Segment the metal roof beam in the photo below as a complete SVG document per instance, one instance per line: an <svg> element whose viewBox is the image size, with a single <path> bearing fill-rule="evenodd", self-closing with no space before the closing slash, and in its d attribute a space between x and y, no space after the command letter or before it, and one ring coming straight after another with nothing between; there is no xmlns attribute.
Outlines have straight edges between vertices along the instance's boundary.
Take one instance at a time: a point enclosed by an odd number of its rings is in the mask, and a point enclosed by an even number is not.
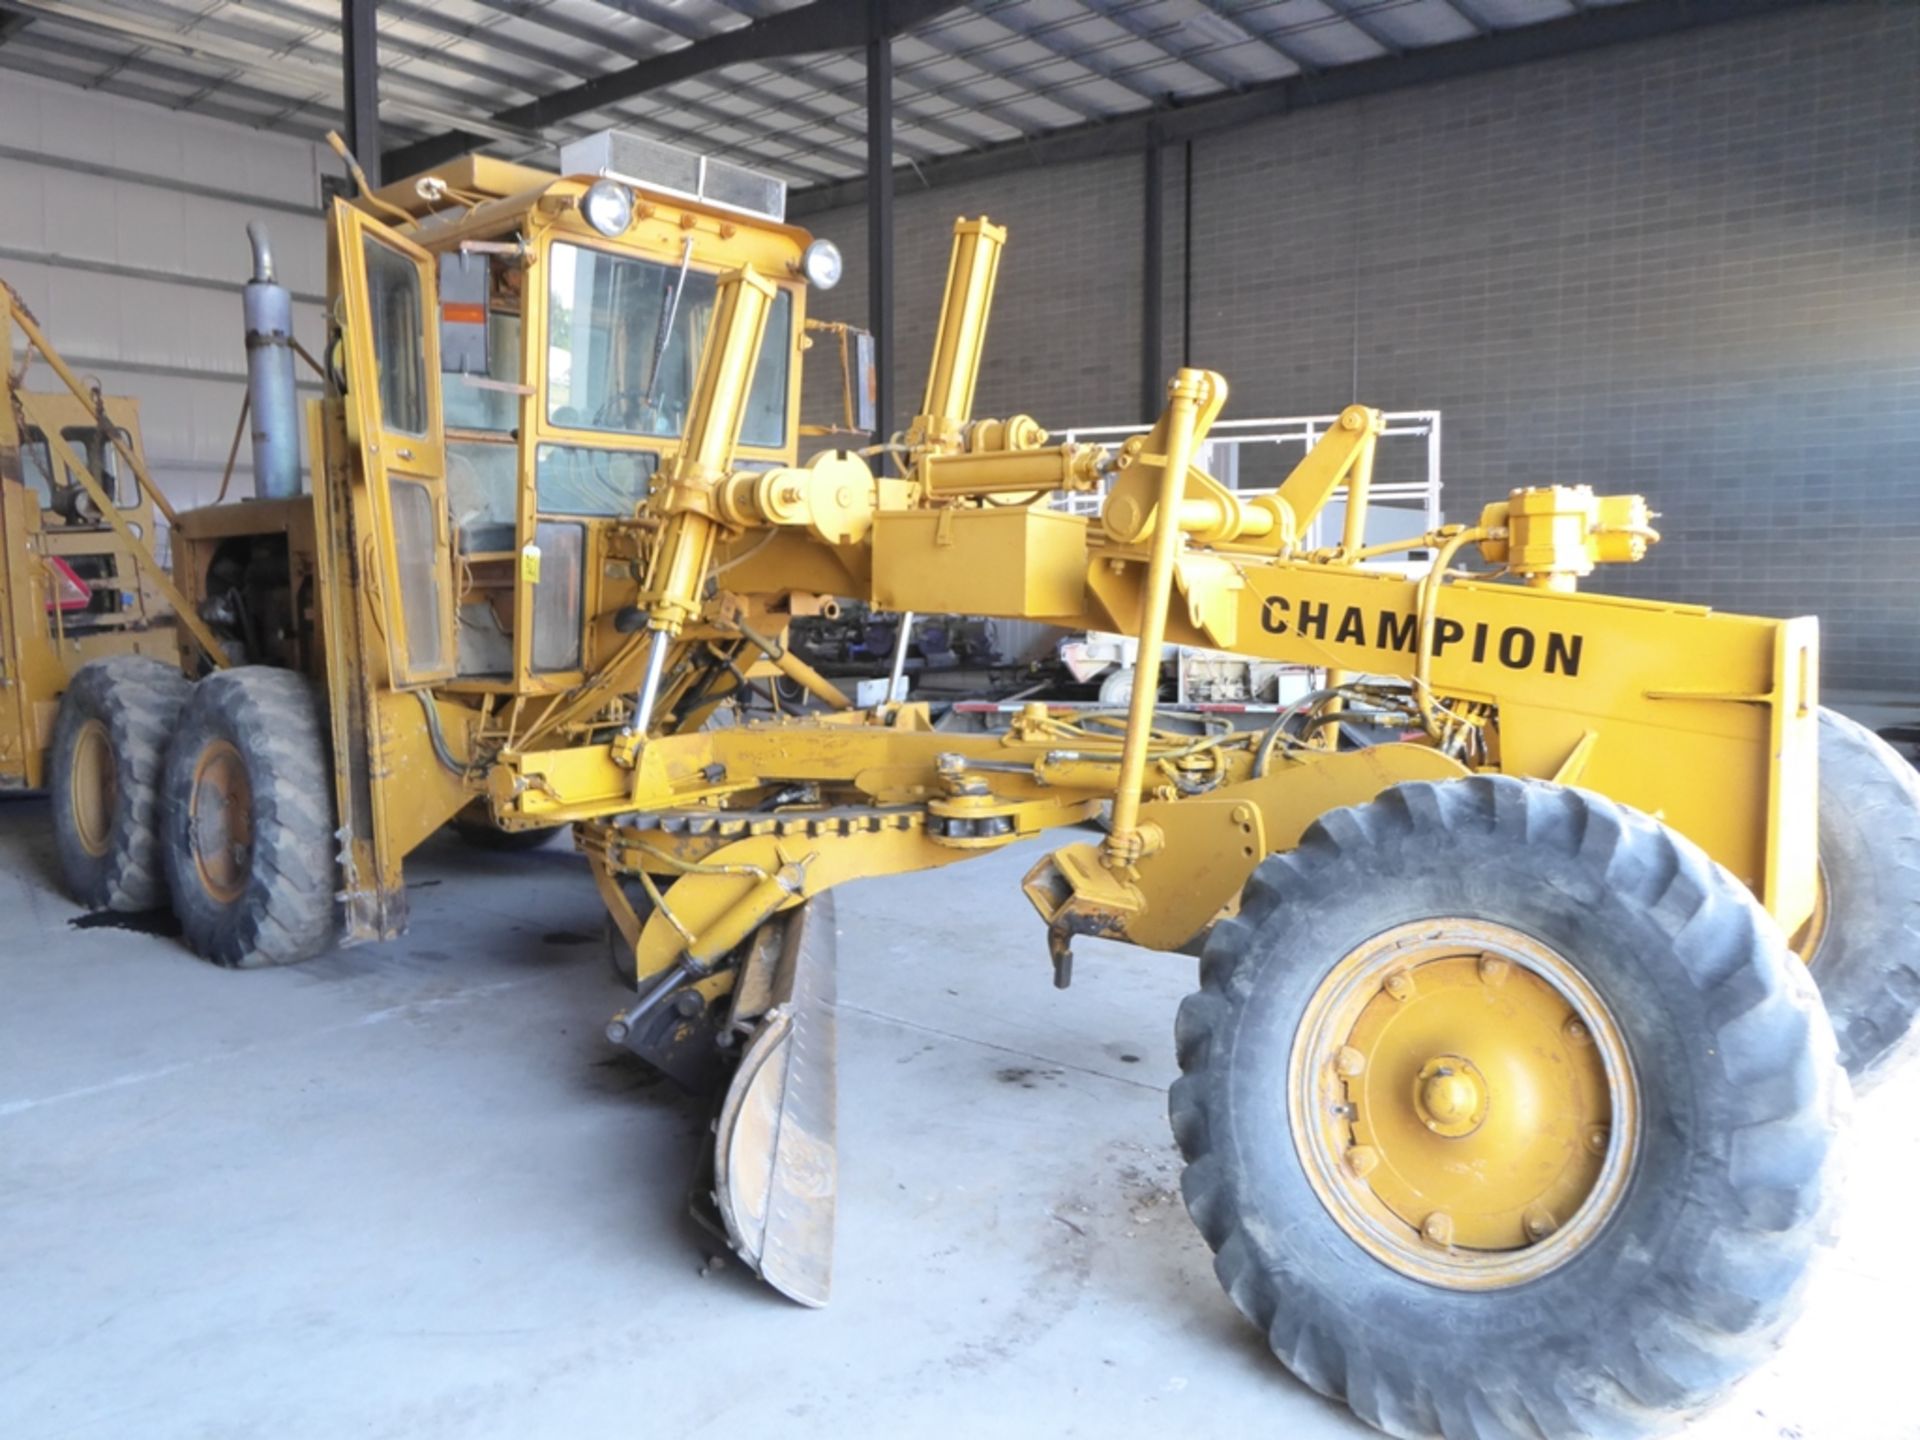
<svg viewBox="0 0 1920 1440"><path fill-rule="evenodd" d="M1446 6L1483 37L1492 34L1495 28L1479 10L1474 0L1443 0Z"/></svg>
<svg viewBox="0 0 1920 1440"><path fill-rule="evenodd" d="M1822 0L1641 0L1637 3L1582 10L1574 15L1335 68L1310 76L1294 76L1170 110L1134 112L1105 121L934 160L904 178L925 188L1057 164L1068 164L1138 151L1147 146L1179 143L1292 111L1559 58L1604 46L1647 40L1717 24L1806 7ZM849 181L821 189L796 192L789 213L796 217L863 201L863 182Z"/></svg>
<svg viewBox="0 0 1920 1440"><path fill-rule="evenodd" d="M1406 0L1380 0L1358 5L1350 4L1345 0L1323 0L1331 9L1349 24L1392 56L1399 56L1406 53L1404 46L1389 35L1368 17L1368 11L1395 7Z"/></svg>
<svg viewBox="0 0 1920 1440"><path fill-rule="evenodd" d="M297 46L270 53L261 47L257 37L238 38L215 27L177 26L183 13L170 5L135 14L129 6L100 9L66 0L8 0L15 6L85 32L111 35L135 48L148 47L233 67L236 73L258 77L264 85L288 89L293 74L338 94L339 73L331 58L303 53ZM407 78L404 84L390 76L386 99L389 109L436 124L471 125L483 133L507 139L520 139L518 132L481 117L468 118L464 108L465 96ZM426 97L435 90L451 103L439 103Z"/></svg>
<svg viewBox="0 0 1920 1440"><path fill-rule="evenodd" d="M653 0L595 0L602 6L636 18L695 43L707 37L699 28ZM908 110L902 98L894 92L891 104L912 124L970 149L982 143L979 136L927 115ZM842 87L840 82L819 78L814 65L804 60L790 58L755 62L774 73L829 92ZM861 136L864 151L866 127L852 118L863 111L853 106L832 122ZM756 8L749 16L727 0L716 0L722 9L756 22L783 12ZM763 105L758 113L775 115L774 133L779 135L778 120L781 107L801 108L801 101L783 98L778 104ZM914 158L923 158L935 152L899 140L896 131L893 149ZM849 167L858 171L866 162L847 160ZM901 67L894 66L891 73L898 75ZM678 99L678 91L668 102Z"/></svg>
<svg viewBox="0 0 1920 1440"><path fill-rule="evenodd" d="M382 10L395 18L503 56L530 61L562 75L576 70L578 62L573 57L491 32L489 27L472 25L450 19L426 5L401 5L382 0ZM521 74L463 59L451 51L398 39L389 33L382 41L389 48L467 72L496 85L528 94L538 93ZM795 148L782 127L757 118L767 112L764 106L759 112L727 113L727 123L788 147ZM851 121L796 100L787 103L821 125L836 125L861 133ZM600 43L605 38L585 26L553 24L554 17L542 17L539 23L574 38ZM300 15L298 7L270 0L253 0L254 7ZM736 146L724 146L715 152L762 160L767 157ZM843 160L847 171L857 171L859 162L844 151L830 149L825 153ZM827 173L796 163L791 168L822 178ZM932 154L923 148L904 145L900 148L914 155ZM687 101L687 109L696 108L700 102ZM585 127L571 126L576 133L584 133ZM536 142L534 151L545 147Z"/></svg>
<svg viewBox="0 0 1920 1440"><path fill-rule="evenodd" d="M1053 32L1078 22L1078 16L1074 20L1030 26L1004 8L977 12L979 18L1007 31L1100 78L1127 90L1141 99L1157 104L1165 100L1167 92L1156 90L1130 73L1128 68L1096 60L1099 47L1081 47L1055 38ZM913 37L929 44L926 34Z"/></svg>
<svg viewBox="0 0 1920 1440"><path fill-rule="evenodd" d="M998 124L1024 134L1027 122L1000 113L1003 106L1043 97L1094 120L1112 113L1084 101L1062 99L1062 91L1098 78L1108 79L1158 104L1164 95L1128 77L1151 66L1093 66L1085 53L1043 38L1084 18L1077 15L1030 30L1011 24L1002 13L968 8L951 11L946 18L916 29L908 37L935 51L933 58L905 64L893 61L895 111L914 125L972 150L987 142L978 134L945 122L942 116L985 113ZM947 36L955 22L982 21L1006 30L1010 37L1031 40L1048 53L1047 59L1009 65L984 63L978 49L965 49ZM936 65L956 60L993 78L1022 86L1029 94L1006 101L986 101L964 83L943 82L925 74ZM1029 76L1060 58L1071 60L1088 74L1065 85L1047 84L1044 89ZM764 14L768 0L716 0L722 7L739 13ZM776 67L797 78L818 67L802 59ZM922 107L929 101L948 100L952 109L931 115ZM912 94L900 94L899 82L911 80L917 88ZM625 8L632 0L598 0ZM1157 64L1174 63L1164 55ZM823 85L839 85L829 77ZM1004 48L998 41L989 50Z"/></svg>
<svg viewBox="0 0 1920 1440"><path fill-rule="evenodd" d="M642 58L632 65L495 114L491 123L512 130L536 130L730 64L829 50L848 50L864 46L869 38L868 6L856 0L814 0L806 4L664 53ZM456 131L403 148L387 160L392 173L405 174L423 169L471 149L482 137L469 132ZM953 7L957 0L874 0L881 8L884 32L895 35ZM537 20L537 12L529 11L526 18Z"/></svg>
<svg viewBox="0 0 1920 1440"><path fill-rule="evenodd" d="M839 114L796 98L784 98L776 103L740 113L733 123L793 149L783 122L785 109L799 110L816 123L846 130L864 138L864 129L854 117L862 112L855 106ZM511 38L489 34L489 27L473 27L450 21L423 6L415 8L407 18L507 54L533 58L562 74L578 69L578 60ZM529 9L528 0L475 0L479 4L507 18L524 18L560 36L603 47L607 34L593 25L555 13L522 14ZM754 62L827 92L845 88L843 81L811 79L805 62ZM908 112L914 124L972 149L981 143L979 136ZM629 118L685 135L678 127L669 127L653 112L622 111L611 104L604 112L614 119ZM857 172L864 162L843 149L824 151L848 171ZM935 153L911 142L899 142L898 149L914 158ZM752 162L756 154L736 147L724 147L711 153L736 154ZM673 33L683 33L680 23L657 18L650 22ZM629 5L612 0L601 0L606 7L631 15L638 14ZM525 149L532 155L546 148L545 142L535 137ZM523 81L514 80L511 87L533 94ZM584 133L590 126L570 125L574 133ZM630 108L642 97L619 103ZM669 95L659 102L671 106L675 101Z"/></svg>
<svg viewBox="0 0 1920 1440"><path fill-rule="evenodd" d="M210 83L207 74L182 69L150 54L103 49L63 33L63 22L54 19L19 37L18 53L46 48L61 60L80 60L102 68L88 74L86 79L71 81L83 88L98 88L101 74L110 66L123 65L157 79L179 85L197 93ZM287 105L289 98L286 87L273 91L226 79L215 82L226 95L267 105ZM202 113L252 128L267 128L262 116L224 105L202 108ZM192 97L167 96L144 87L137 94L123 83L114 90L174 110L187 109ZM323 94L313 94L298 102L291 114L307 110L330 114ZM322 121L313 132L316 137L327 129ZM32 70L25 64L13 68Z"/></svg>
<svg viewBox="0 0 1920 1440"><path fill-rule="evenodd" d="M1040 91L1024 83L1017 69L1012 69L989 61L982 49L962 49L937 33L920 33L909 37L932 48L945 59L968 66L989 78L1024 86L1023 95L996 102L982 99L963 82L937 82L937 88L921 87L922 93L950 95L977 109L988 110L1032 100L1046 100L1086 119L1097 119L1108 113L1076 97L1068 97L1059 91Z"/></svg>
<svg viewBox="0 0 1920 1440"><path fill-rule="evenodd" d="M1247 23L1246 16L1261 7L1250 6L1238 8L1221 0L1197 0L1201 5L1216 16L1248 34L1252 39L1305 74L1315 73L1321 68L1304 53L1285 43L1280 33L1259 29Z"/></svg>
<svg viewBox="0 0 1920 1440"><path fill-rule="evenodd" d="M53 51L44 54L28 43L0 51L0 68L65 83L84 90L98 87L98 73L69 68L75 58L87 58L87 53L62 38ZM269 125L262 115L214 103L195 108L196 113L254 130L271 129L309 139L319 139L327 127L323 120L281 127ZM188 102L181 97L136 81L122 80L113 86L113 93L177 112L186 109ZM131 172L113 171L106 167L90 167L63 157L58 162L59 168L102 174L131 183L143 183L143 177ZM0 146L0 157L45 162L45 155ZM155 76L167 75L180 84L179 72L154 71ZM153 68L143 59L132 68L146 72ZM279 202L260 200L257 204L277 207ZM299 213L312 214L318 212L297 206ZM193 83L203 82L204 77L193 76ZM295 115L313 107L303 105Z"/></svg>
<svg viewBox="0 0 1920 1440"><path fill-rule="evenodd" d="M1157 25L1135 12L1141 8L1140 0L1084 0L1089 10L1123 29L1168 56L1198 71L1228 90L1243 89L1243 79L1207 57L1213 46L1199 46L1182 52L1168 41L1181 28L1177 25Z"/></svg>
<svg viewBox="0 0 1920 1440"><path fill-rule="evenodd" d="M578 61L560 53L489 33L488 27L476 27L449 19L425 6L399 6L383 2L384 13L495 53L530 60L559 74L575 70ZM389 33L382 38L385 47L468 73L501 87L529 94L536 93L524 77L492 65L466 60L451 51L396 38ZM729 112L723 117L728 124L794 149L783 128L756 117L763 112ZM796 100L792 107L809 113L808 118L820 124L851 124ZM781 161L795 171L821 180L831 174L800 162ZM857 171L860 162L844 151L829 150L825 153L843 159L846 171ZM737 146L726 146L718 152L738 155L746 159L767 158ZM296 7L268 0L254 0L274 11L300 13ZM714 116L714 109L690 98L684 107ZM918 156L933 153L917 147L901 147ZM389 176L412 172L391 169L392 157L386 161ZM571 27L558 33L573 34Z"/></svg>

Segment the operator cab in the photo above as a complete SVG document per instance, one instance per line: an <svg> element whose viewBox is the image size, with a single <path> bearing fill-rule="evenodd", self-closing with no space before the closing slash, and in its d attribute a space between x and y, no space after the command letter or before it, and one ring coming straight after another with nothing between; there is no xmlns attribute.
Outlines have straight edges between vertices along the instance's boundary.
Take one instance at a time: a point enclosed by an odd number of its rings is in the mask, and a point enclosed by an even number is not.
<svg viewBox="0 0 1920 1440"><path fill-rule="evenodd" d="M776 284L737 457L742 469L795 464L800 436L800 380L807 284L838 280L838 253L785 221L782 182L634 136L609 131L562 149L561 176L481 155L468 156L362 196L337 224L346 297L364 287L382 427L392 437L367 470L391 531L392 592L405 610L394 666L401 682L432 680L449 688L544 693L576 686L616 638L593 623L610 612L640 552L629 529L686 420L720 275L747 264ZM329 340L336 380L353 389L342 336Z"/></svg>
<svg viewBox="0 0 1920 1440"><path fill-rule="evenodd" d="M114 439L134 450L140 445L137 401L122 397L102 397L93 411L68 394L22 392L16 393L20 406L20 479L39 504L42 541L55 580L47 604L51 624L63 633L80 634L123 629L144 629L164 614L164 604L140 569L131 547L120 539L49 438L56 433L120 511L138 538L153 534L153 508L131 468L122 463Z"/></svg>

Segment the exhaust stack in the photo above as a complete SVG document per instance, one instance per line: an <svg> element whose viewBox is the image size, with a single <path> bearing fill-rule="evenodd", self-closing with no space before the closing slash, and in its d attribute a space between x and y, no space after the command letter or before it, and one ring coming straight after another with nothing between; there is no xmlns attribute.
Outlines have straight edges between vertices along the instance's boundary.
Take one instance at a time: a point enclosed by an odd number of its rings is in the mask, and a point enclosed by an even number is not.
<svg viewBox="0 0 1920 1440"><path fill-rule="evenodd" d="M275 281L269 236L263 223L254 220L246 226L253 257L253 273L243 291L255 496L261 499L291 498L301 494L298 410L293 367L291 293Z"/></svg>

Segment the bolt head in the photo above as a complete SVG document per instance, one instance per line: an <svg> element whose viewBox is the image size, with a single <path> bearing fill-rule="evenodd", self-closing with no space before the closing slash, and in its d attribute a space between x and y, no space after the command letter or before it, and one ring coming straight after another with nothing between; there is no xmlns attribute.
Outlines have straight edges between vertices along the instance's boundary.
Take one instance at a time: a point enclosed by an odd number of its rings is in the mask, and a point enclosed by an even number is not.
<svg viewBox="0 0 1920 1440"><path fill-rule="evenodd" d="M1335 1059L1335 1071L1344 1078L1354 1078L1363 1074L1366 1068L1366 1057L1362 1052L1351 1046L1342 1046Z"/></svg>
<svg viewBox="0 0 1920 1440"><path fill-rule="evenodd" d="M1483 983L1490 985L1501 985L1508 979L1511 972L1511 963L1502 957L1487 955L1480 960L1478 968L1479 976Z"/></svg>
<svg viewBox="0 0 1920 1440"><path fill-rule="evenodd" d="M1597 1155L1604 1154L1608 1146L1610 1137L1609 1128L1602 1126L1596 1126L1589 1129L1586 1136L1586 1145L1590 1152Z"/></svg>
<svg viewBox="0 0 1920 1440"><path fill-rule="evenodd" d="M1445 1247L1451 1245L1454 1229L1451 1217L1445 1212L1435 1212L1427 1217L1422 1227L1422 1234L1427 1241L1435 1245Z"/></svg>
<svg viewBox="0 0 1920 1440"><path fill-rule="evenodd" d="M1536 1241L1546 1238L1558 1229L1557 1219L1543 1207L1535 1207L1528 1210L1524 1217L1524 1226L1529 1237Z"/></svg>
<svg viewBox="0 0 1920 1440"><path fill-rule="evenodd" d="M1406 972L1402 971L1389 976L1384 983L1384 988L1387 994L1397 1000L1406 1000L1413 994L1414 986L1411 978Z"/></svg>
<svg viewBox="0 0 1920 1440"><path fill-rule="evenodd" d="M1588 1029L1578 1017L1573 1017L1566 1022L1563 1028L1563 1033L1570 1042L1583 1045L1590 1042L1590 1037Z"/></svg>
<svg viewBox="0 0 1920 1440"><path fill-rule="evenodd" d="M1380 1157L1376 1148L1357 1144L1347 1150L1344 1158L1349 1171L1357 1178L1364 1178L1378 1166Z"/></svg>

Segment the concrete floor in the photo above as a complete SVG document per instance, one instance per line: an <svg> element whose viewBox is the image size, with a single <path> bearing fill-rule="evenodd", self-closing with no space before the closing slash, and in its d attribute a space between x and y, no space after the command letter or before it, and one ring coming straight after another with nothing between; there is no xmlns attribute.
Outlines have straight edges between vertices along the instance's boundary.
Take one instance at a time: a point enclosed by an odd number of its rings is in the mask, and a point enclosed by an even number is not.
<svg viewBox="0 0 1920 1440"><path fill-rule="evenodd" d="M1071 992L1052 990L1039 926L1016 889L1031 846L936 875L861 883L842 892L842 1201L835 1301L821 1313L790 1306L729 1265L702 1273L716 1246L684 1218L683 1191L706 1117L608 1050L599 1029L621 994L606 972L593 886L565 846L507 859L436 845L411 866L415 925L407 941L332 955L298 969L239 975L213 970L164 937L81 928L53 882L43 804L0 802L0 1438L528 1437L627 1434L1166 1436L1256 1434L1325 1440L1373 1433L1290 1380L1224 1298L1181 1207L1165 1113L1174 1005L1192 981L1192 961L1087 944ZM1697 1440L1888 1440L1920 1434L1911 1403L1911 1304L1920 1276L1904 1189L1920 1171L1920 1073L1909 1073L1858 1105L1851 1216L1807 1317L1777 1361L1687 1434Z"/></svg>

